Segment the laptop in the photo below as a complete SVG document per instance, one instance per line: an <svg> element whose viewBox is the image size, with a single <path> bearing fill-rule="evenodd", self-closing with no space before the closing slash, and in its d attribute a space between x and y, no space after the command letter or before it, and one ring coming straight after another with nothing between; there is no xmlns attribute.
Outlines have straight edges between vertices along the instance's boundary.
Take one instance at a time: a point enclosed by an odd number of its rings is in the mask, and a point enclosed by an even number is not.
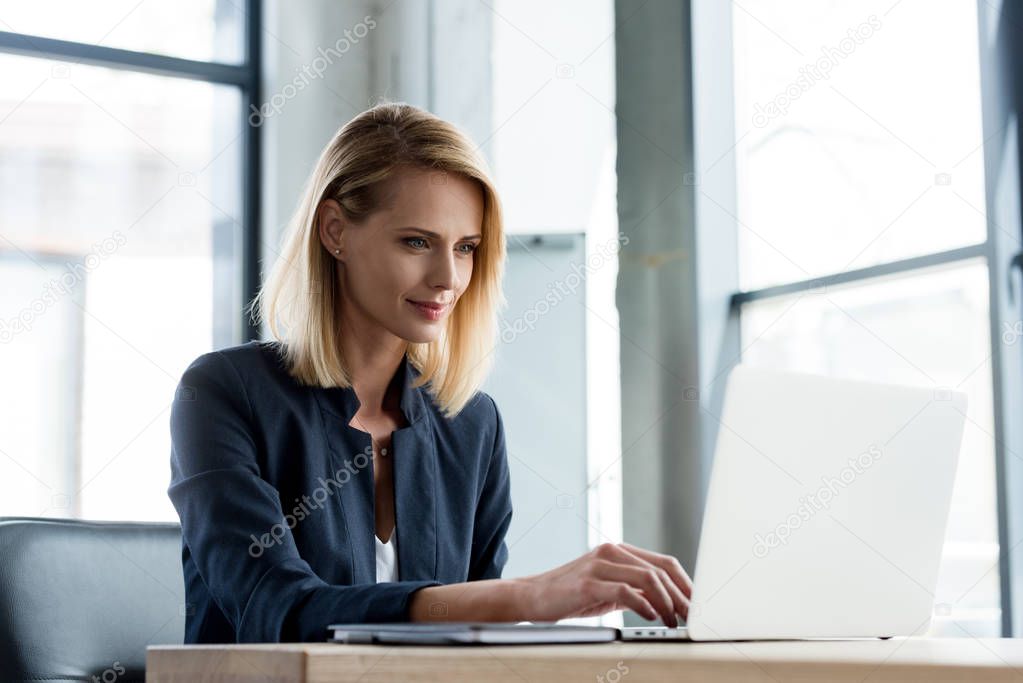
<svg viewBox="0 0 1023 683"><path fill-rule="evenodd" d="M682 640L705 641L828 638L881 638L919 634L929 627L968 401L964 392L941 388L871 383L737 365L728 376L698 549L690 610L685 628L621 628L622 640Z"/></svg>

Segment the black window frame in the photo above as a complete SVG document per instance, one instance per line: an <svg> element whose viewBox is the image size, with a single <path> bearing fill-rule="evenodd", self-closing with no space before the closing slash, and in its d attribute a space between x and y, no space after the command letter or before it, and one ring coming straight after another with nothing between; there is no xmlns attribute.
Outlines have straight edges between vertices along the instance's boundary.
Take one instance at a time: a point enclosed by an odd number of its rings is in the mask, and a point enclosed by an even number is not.
<svg viewBox="0 0 1023 683"><path fill-rule="evenodd" d="M262 0L243 0L244 24L242 32L243 60L238 64L196 60L12 32L0 31L0 53L55 60L72 60L77 63L175 78L182 78L238 88L241 95L242 108L238 113L242 133L241 168L241 198L240 291L242 299L239 308L242 319L240 323L243 339L233 340L237 342L260 338L261 330L248 313L249 304L258 292L261 275L259 263L261 238L261 171L262 153L260 128L249 123L249 113L261 107L262 53L261 41L262 25ZM214 240L215 251L225 247Z"/></svg>

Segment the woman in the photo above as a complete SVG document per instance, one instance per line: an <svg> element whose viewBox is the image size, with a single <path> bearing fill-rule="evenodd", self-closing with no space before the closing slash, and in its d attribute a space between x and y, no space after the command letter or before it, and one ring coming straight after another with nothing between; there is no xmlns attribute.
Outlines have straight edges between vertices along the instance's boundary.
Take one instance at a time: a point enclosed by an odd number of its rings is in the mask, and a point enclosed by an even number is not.
<svg viewBox="0 0 1023 683"><path fill-rule="evenodd" d="M687 612L692 582L675 558L623 544L605 544L563 566L527 578L499 579L508 554L505 538L512 514L503 422L492 397L480 391L495 343L505 250L501 211L496 191L470 141L457 128L418 108L390 102L365 111L340 129L321 155L287 232L283 251L253 305L253 313L267 321L275 341L250 343L201 355L184 372L172 408L172 478L168 493L181 518L187 606L185 643L323 641L330 623L413 621L549 621L628 608L673 627Z"/></svg>

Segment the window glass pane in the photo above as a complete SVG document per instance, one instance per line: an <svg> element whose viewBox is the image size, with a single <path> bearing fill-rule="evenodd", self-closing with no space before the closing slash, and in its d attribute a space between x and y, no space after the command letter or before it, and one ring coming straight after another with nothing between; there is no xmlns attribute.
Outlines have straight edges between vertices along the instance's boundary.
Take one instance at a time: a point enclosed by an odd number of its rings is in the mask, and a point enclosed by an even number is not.
<svg viewBox="0 0 1023 683"><path fill-rule="evenodd" d="M0 375L5 379L0 416L0 515L84 516L90 518L177 519L167 497L169 442L167 423L175 386L188 362L213 347L238 341L241 316L238 263L242 102L237 89L190 81L0 54L0 294Z"/></svg>
<svg viewBox="0 0 1023 683"><path fill-rule="evenodd" d="M244 58L242 35L244 26L245 0L190 0L186 2L169 2L165 0L105 0L101 2L82 2L74 0L48 0L44 2L26 2L22 0L0 0L0 30L144 52L150 52L196 60L241 63Z"/></svg>
<svg viewBox="0 0 1023 683"><path fill-rule="evenodd" d="M957 0L944 1L939 12L929 0L866 0L854 3L813 0L766 0L733 5L735 36L736 124L741 288L748 290L982 242L985 234L976 2Z"/></svg>
<svg viewBox="0 0 1023 683"><path fill-rule="evenodd" d="M922 274L872 280L865 284L752 302L741 308L743 361L753 365L865 380L956 389L968 393L967 417L936 598L938 609L930 634L946 636L967 635L953 620L975 636L1000 636L999 579L996 501L987 270L983 262L929 270Z"/></svg>

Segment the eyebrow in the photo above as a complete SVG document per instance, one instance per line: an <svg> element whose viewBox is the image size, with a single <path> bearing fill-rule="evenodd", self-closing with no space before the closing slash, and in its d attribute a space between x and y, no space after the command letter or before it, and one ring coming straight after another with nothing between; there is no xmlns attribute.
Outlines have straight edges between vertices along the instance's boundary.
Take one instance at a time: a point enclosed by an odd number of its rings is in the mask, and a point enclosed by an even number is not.
<svg viewBox="0 0 1023 683"><path fill-rule="evenodd" d="M397 229L402 231L406 230L419 232L427 236L438 240L442 238L440 234L424 229L413 226L408 226ZM466 240L478 238L482 238L482 234L476 233L478 234L468 235L462 238L462 240Z"/></svg>

